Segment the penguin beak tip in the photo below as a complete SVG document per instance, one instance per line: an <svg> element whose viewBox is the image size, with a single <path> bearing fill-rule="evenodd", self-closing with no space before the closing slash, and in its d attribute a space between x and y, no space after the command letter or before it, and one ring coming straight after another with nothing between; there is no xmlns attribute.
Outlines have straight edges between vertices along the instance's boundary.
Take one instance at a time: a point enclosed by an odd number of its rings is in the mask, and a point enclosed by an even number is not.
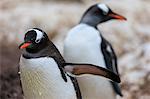
<svg viewBox="0 0 150 99"><path fill-rule="evenodd" d="M29 42L24 42L26 43L22 43L19 47L19 49L24 49L31 45L31 43Z"/></svg>
<svg viewBox="0 0 150 99"><path fill-rule="evenodd" d="M113 13L108 15L114 19L120 20L123 21L127 21L127 17L126 19L125 17L118 14Z"/></svg>

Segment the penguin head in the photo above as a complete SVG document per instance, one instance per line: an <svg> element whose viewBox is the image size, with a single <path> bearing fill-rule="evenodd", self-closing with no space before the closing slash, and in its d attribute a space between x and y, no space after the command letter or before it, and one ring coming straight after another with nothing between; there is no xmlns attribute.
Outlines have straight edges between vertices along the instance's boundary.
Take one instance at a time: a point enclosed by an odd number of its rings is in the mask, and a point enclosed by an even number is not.
<svg viewBox="0 0 150 99"><path fill-rule="evenodd" d="M107 22L106 21L114 19L119 20L126 20L126 18L121 15L118 14L114 12L105 4L96 4L92 6L84 13L84 14L80 22L83 23L81 22L85 23L84 22L90 25L97 25L103 22Z"/></svg>
<svg viewBox="0 0 150 99"><path fill-rule="evenodd" d="M49 41L48 37L46 33L40 29L36 28L32 28L34 29L30 29L25 33L24 42L21 44L20 44L19 48L22 49L26 49L26 51L31 53L35 53L41 50L46 47Z"/></svg>

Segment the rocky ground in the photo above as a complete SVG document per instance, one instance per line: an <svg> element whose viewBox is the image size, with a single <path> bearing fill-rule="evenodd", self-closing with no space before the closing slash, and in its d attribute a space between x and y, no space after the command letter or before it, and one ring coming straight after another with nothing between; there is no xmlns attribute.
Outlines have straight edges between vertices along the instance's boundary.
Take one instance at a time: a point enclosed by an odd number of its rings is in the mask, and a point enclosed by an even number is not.
<svg viewBox="0 0 150 99"><path fill-rule="evenodd" d="M0 61L1 65L0 70L0 77L1 77L0 81L1 87L0 93L1 99L22 99L22 92L20 86L19 78L17 74L18 68L18 64L20 53L18 49L18 44L23 40L23 36L26 30L33 27L38 27L46 31L51 39L52 39L63 55L63 42L69 29L77 24L84 11L91 5L97 2L101 2L106 3L114 10L118 13L124 15L128 19L126 22L116 21L111 21L103 24L98 27L102 31L105 38L111 42L117 54L119 63L119 70L121 77L122 81L121 86L123 91L124 97L118 97L118 99L150 99L150 53L149 55L150 49L150 19L149 21L150 16L150 12L149 7L150 1L148 0L87 0L69 0L65 1L61 0L31 0L21 0L23 1L17 0L1 0L0 3Z"/></svg>

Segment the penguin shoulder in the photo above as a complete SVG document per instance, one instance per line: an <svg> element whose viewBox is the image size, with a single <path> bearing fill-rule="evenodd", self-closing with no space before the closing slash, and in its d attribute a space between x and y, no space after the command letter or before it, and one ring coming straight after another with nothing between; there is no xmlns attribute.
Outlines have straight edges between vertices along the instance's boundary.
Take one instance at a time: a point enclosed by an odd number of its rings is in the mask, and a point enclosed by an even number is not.
<svg viewBox="0 0 150 99"><path fill-rule="evenodd" d="M73 39L77 39L80 40L78 39L89 38L96 38L94 37L99 38L99 31L95 28L86 24L81 23L81 24L78 25L71 29L68 34L65 41L70 41L70 39L73 40Z"/></svg>

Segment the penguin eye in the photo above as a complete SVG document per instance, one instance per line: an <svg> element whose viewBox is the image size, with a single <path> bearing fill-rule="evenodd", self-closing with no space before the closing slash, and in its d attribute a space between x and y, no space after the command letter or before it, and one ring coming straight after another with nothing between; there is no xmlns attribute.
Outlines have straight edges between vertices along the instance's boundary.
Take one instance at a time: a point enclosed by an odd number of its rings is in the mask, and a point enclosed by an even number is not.
<svg viewBox="0 0 150 99"><path fill-rule="evenodd" d="M35 40L36 43L39 43L40 41L40 39Z"/></svg>

